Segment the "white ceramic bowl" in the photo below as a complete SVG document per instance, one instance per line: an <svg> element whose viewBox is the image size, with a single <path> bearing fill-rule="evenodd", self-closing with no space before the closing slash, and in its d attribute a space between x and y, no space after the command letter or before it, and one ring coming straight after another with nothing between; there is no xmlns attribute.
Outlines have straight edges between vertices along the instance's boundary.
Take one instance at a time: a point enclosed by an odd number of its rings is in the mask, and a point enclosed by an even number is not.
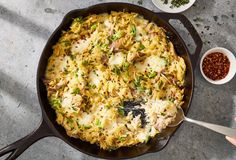
<svg viewBox="0 0 236 160"><path fill-rule="evenodd" d="M200 61L200 69L201 73L205 79L209 82L213 84L217 84L218 85L226 83L230 81L234 76L236 72L236 59L232 52L227 49L220 47L216 47L211 49L206 52L205 53L202 57ZM204 73L202 69L202 67L203 59L209 54L214 52L218 52L222 53L227 56L230 62L230 66L229 71L225 78L218 80L213 80L207 77Z"/></svg>
<svg viewBox="0 0 236 160"><path fill-rule="evenodd" d="M170 8L171 4L171 0L168 0L168 3L166 4L162 3L165 1L159 0L152 0L153 3L156 7L165 12L172 13L179 13L184 11L191 7L195 2L197 0L189 0L189 3L181 6L179 7Z"/></svg>

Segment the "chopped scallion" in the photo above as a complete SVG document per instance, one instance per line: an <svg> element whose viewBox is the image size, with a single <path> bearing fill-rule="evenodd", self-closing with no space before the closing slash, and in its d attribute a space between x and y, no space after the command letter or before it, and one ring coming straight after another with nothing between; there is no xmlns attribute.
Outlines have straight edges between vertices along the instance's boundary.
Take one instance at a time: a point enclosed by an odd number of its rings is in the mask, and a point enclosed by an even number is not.
<svg viewBox="0 0 236 160"><path fill-rule="evenodd" d="M74 88L71 94L75 95L80 94L80 89L78 88Z"/></svg>
<svg viewBox="0 0 236 160"><path fill-rule="evenodd" d="M135 25L132 25L131 28L131 35L135 36L137 31Z"/></svg>

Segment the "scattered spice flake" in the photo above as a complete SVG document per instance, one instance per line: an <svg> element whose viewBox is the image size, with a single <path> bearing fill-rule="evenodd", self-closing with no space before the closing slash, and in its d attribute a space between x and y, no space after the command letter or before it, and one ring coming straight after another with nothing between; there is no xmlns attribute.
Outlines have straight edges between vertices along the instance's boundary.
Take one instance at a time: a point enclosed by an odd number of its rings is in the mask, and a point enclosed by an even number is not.
<svg viewBox="0 0 236 160"><path fill-rule="evenodd" d="M192 20L195 22L203 22L203 19L199 17L197 17Z"/></svg>
<svg viewBox="0 0 236 160"><path fill-rule="evenodd" d="M140 5L144 4L143 3L143 0L138 0L137 4L138 3Z"/></svg>
<svg viewBox="0 0 236 160"><path fill-rule="evenodd" d="M204 26L205 29L208 30L210 29L210 26Z"/></svg>
<svg viewBox="0 0 236 160"><path fill-rule="evenodd" d="M218 20L218 16L213 16L214 21L217 21Z"/></svg>

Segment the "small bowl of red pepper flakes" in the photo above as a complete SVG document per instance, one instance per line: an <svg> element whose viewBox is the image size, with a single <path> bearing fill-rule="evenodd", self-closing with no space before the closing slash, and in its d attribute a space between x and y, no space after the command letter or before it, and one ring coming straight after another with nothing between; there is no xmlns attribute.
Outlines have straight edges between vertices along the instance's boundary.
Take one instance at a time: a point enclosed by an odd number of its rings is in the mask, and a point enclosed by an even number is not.
<svg viewBox="0 0 236 160"><path fill-rule="evenodd" d="M227 49L221 47L217 47L209 50L202 56L200 63L200 70L204 78L209 82L213 84L223 84L229 82L234 76L236 72L236 61L235 57L232 52Z"/></svg>

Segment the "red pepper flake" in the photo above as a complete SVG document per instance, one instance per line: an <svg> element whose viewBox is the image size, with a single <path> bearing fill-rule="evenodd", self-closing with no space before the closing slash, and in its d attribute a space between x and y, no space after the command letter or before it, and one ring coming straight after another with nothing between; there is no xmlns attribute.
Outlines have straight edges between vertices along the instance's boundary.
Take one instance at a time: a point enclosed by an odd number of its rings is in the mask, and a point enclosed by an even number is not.
<svg viewBox="0 0 236 160"><path fill-rule="evenodd" d="M218 52L214 52L209 54L203 59L202 68L205 75L209 78L213 80L219 80L224 78L228 74L230 65L230 62L227 56L226 56L222 53Z"/></svg>

